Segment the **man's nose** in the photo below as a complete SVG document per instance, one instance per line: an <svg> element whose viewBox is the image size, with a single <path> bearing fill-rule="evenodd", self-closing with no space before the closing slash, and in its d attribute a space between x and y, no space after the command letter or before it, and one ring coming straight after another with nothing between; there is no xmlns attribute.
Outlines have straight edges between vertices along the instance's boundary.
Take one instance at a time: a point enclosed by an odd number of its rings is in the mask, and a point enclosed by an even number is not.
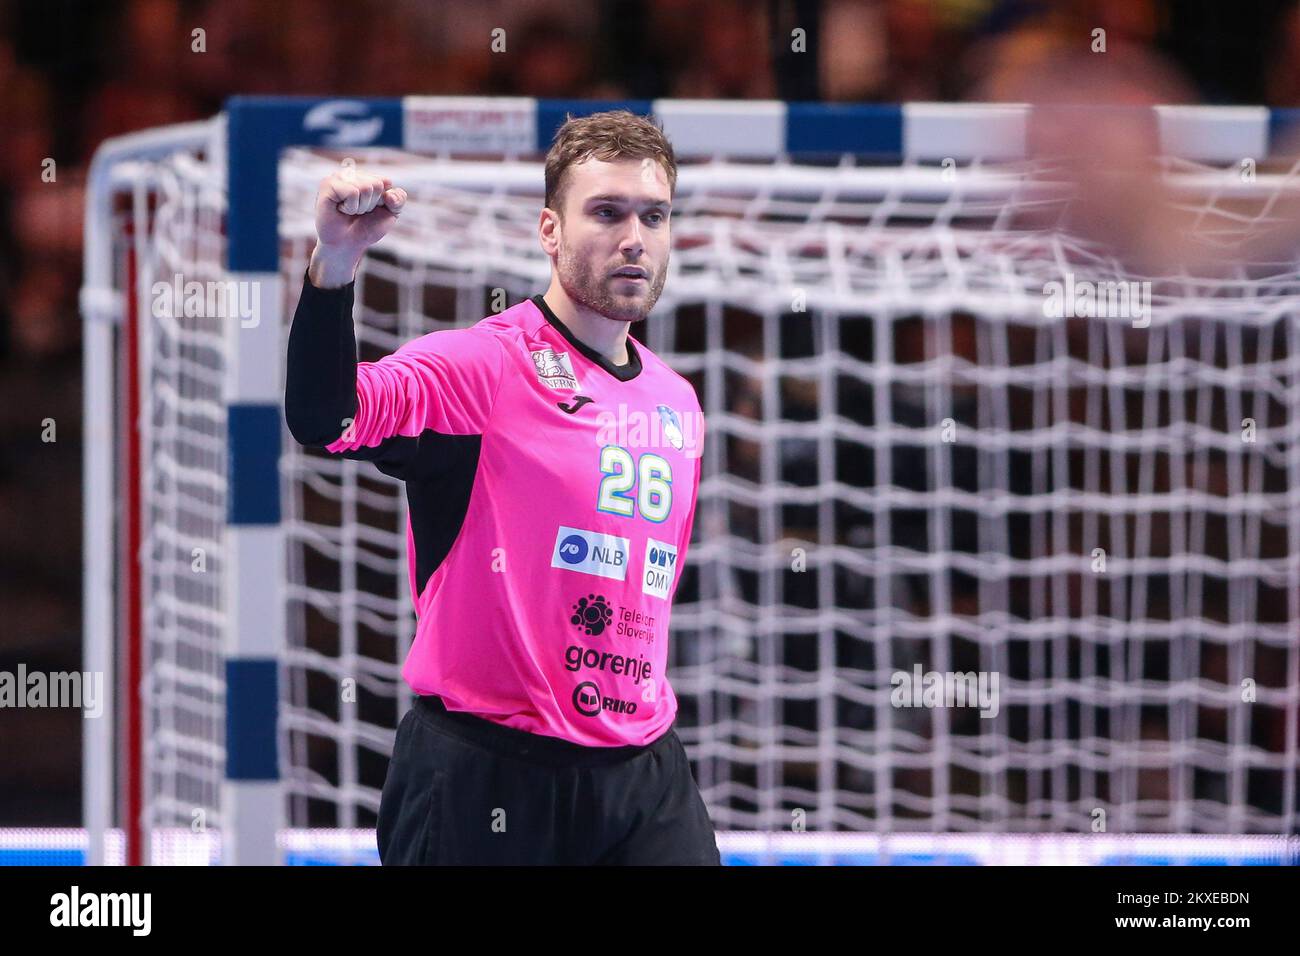
<svg viewBox="0 0 1300 956"><path fill-rule="evenodd" d="M620 243L620 251L631 252L638 254L644 249L644 244L638 217L632 216L630 228L626 229Z"/></svg>

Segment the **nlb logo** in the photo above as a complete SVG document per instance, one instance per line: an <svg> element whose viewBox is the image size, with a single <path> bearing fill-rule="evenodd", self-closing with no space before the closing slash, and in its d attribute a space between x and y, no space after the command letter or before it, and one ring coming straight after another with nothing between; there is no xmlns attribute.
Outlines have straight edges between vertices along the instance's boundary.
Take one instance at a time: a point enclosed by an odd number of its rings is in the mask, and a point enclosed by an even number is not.
<svg viewBox="0 0 1300 956"><path fill-rule="evenodd" d="M341 146L364 145L374 142L383 129L383 117L369 115L370 107L364 102L353 100L333 100L317 104L307 112L303 120L303 129L309 131L328 131L321 141L325 145Z"/></svg>
<svg viewBox="0 0 1300 956"><path fill-rule="evenodd" d="M578 535L568 535L560 545L559 552L564 561L569 564L576 564L584 561L588 553L588 547L584 538Z"/></svg>
<svg viewBox="0 0 1300 956"><path fill-rule="evenodd" d="M674 580L678 552L674 545L651 538L647 540L643 573L643 593L667 600Z"/></svg>
<svg viewBox="0 0 1300 956"><path fill-rule="evenodd" d="M553 551L551 567L564 569L620 581L626 581L629 551L629 539L560 525Z"/></svg>

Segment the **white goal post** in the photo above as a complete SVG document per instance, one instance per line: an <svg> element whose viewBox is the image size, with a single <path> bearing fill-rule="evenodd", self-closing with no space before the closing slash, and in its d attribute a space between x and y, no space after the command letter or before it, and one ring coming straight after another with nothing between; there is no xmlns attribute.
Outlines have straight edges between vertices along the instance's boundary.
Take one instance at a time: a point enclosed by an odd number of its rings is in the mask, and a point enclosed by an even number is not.
<svg viewBox="0 0 1300 956"><path fill-rule="evenodd" d="M431 329L463 326L545 287L550 265L536 244L543 153L564 115L624 106L660 119L682 162L673 215L672 271L656 313L634 333L694 383L710 425L693 548L673 612L671 678L682 705L678 727L719 830L915 833L1088 833L1101 815L1108 833L1294 834L1300 829L1300 331L1298 262L1244 263L1225 276L1135 275L1060 224L1071 202L1025 154L1026 106L672 101L610 103L451 97L376 100L234 97L214 120L111 139L98 150L89 176L85 282L85 669L115 675L105 719L86 722L84 800L90 862L103 862L109 832L124 831L127 861L293 862L296 831L372 827L393 727L410 698L397 673L415 626L405 573L406 515L400 484L367 466L296 446L281 411L286 331L311 247L314 186L342 161L385 171L412 195L398 228L364 260L355 295L359 351L371 361ZM1164 173L1208 228L1247 233L1298 187L1294 163L1275 153L1289 111L1157 107ZM899 706L898 685L962 673L996 681L990 707ZM1113 310L1051 312L1049 286L1094 289L1103 305L1136 280L1152 283L1141 324Z"/></svg>

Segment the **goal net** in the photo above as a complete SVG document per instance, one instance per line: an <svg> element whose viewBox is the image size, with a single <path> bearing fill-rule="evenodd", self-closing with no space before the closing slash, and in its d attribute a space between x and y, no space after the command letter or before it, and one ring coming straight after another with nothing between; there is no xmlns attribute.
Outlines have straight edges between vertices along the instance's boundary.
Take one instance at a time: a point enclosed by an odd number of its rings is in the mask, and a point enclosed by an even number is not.
<svg viewBox="0 0 1300 956"><path fill-rule="evenodd" d="M1048 165L1019 158L827 155L730 156L683 154L672 222L672 270L658 308L631 332L693 383L710 426L692 550L672 612L670 678L681 703L677 727L719 831L1295 833L1300 680L1300 351L1296 262L1234 262L1210 274L1136 275L1064 224L1080 199L1055 186ZM231 268L225 125L219 122L175 146L118 162L102 205L114 270L89 302L120 309L107 358L117 393L113 421L115 515L97 514L117 548L109 645L127 675L105 760L115 769L112 820L165 843L168 833L212 833L214 859L231 823L223 803L231 616L230 483L232 328L273 315L282 348L312 246L315 184L343 161L389 176L412 197L394 232L365 259L355 289L360 359L375 360L429 330L466 326L545 288L551 266L535 240L543 177L539 154L468 157L361 145L286 148L278 153L278 257L272 303ZM369 466L296 445L280 421L278 536L284 576L265 592L285 630L278 643L278 775L272 786L287 828L373 828L395 725L411 698L398 673L415 628L406 569L407 519L401 485ZM1286 161L1244 178L1236 162L1165 157L1160 168L1206 235L1242 236L1270 221L1297 181ZM138 685L128 667L132 601L137 601ZM139 726L132 737L127 699L139 692Z"/></svg>

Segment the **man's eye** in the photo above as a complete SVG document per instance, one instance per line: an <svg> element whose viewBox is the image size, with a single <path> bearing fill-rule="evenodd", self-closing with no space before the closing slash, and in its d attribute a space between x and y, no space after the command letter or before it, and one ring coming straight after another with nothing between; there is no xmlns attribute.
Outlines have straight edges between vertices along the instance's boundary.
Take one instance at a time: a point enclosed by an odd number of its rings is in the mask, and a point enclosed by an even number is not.
<svg viewBox="0 0 1300 956"><path fill-rule="evenodd" d="M599 216L605 213L613 214L613 210L608 207L603 207L595 211L598 216Z"/></svg>
<svg viewBox="0 0 1300 956"><path fill-rule="evenodd" d="M663 214L659 213L652 213L646 217L648 220L652 220L656 225L662 222L664 218Z"/></svg>

